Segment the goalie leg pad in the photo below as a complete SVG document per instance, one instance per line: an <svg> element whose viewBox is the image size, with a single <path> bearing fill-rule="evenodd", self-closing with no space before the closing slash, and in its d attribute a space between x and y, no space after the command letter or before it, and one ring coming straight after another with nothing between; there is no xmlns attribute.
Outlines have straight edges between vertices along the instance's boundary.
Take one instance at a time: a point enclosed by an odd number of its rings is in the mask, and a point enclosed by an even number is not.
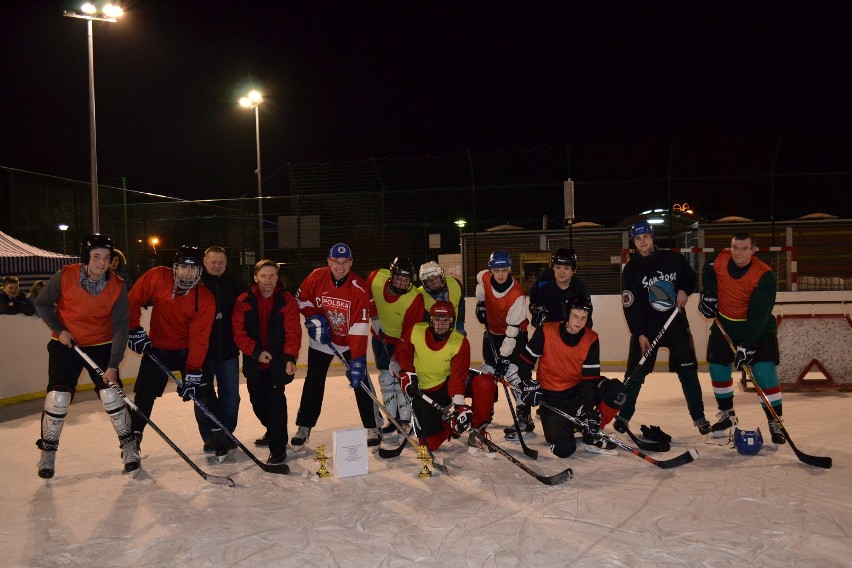
<svg viewBox="0 0 852 568"><path fill-rule="evenodd" d="M392 417L397 415L399 397L397 393L398 384L392 373L388 370L380 370L378 379L381 391L383 403Z"/></svg>
<svg viewBox="0 0 852 568"><path fill-rule="evenodd" d="M49 451L54 451L57 449L59 440L72 396L70 392L53 390L46 394L42 419L40 448Z"/></svg>
<svg viewBox="0 0 852 568"><path fill-rule="evenodd" d="M99 390L99 396L117 434L121 445L135 439L132 431L130 414L126 404L120 394L112 388L106 387Z"/></svg>

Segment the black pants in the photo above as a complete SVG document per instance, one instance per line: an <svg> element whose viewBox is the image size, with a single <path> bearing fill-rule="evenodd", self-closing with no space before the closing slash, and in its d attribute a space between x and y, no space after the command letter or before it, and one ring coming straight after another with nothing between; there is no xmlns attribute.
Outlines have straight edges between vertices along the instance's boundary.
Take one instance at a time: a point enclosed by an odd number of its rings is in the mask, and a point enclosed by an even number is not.
<svg viewBox="0 0 852 568"><path fill-rule="evenodd" d="M321 412L327 375L331 361L335 356L331 354L327 354L309 347L308 354L308 367L296 421L297 426L315 427ZM354 390L355 397L363 428L376 428L376 421L373 401L360 387ZM350 355L347 350L343 355L349 361Z"/></svg>
<svg viewBox="0 0 852 568"><path fill-rule="evenodd" d="M260 371L258 376L253 378L247 378L247 386L252 407L255 414L268 433L270 453L279 454L284 453L288 437L287 428L288 419L285 389L286 378L267 369Z"/></svg>

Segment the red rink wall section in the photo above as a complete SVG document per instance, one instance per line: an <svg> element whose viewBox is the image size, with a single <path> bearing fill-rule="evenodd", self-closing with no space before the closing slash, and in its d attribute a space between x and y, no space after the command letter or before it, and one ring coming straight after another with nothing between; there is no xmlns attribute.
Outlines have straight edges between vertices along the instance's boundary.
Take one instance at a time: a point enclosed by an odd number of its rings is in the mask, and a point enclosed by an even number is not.
<svg viewBox="0 0 852 568"><path fill-rule="evenodd" d="M782 363L778 366L779 379L784 390L838 389L845 391L852 390L852 319L849 314L816 314L812 315L777 315L778 337Z"/></svg>

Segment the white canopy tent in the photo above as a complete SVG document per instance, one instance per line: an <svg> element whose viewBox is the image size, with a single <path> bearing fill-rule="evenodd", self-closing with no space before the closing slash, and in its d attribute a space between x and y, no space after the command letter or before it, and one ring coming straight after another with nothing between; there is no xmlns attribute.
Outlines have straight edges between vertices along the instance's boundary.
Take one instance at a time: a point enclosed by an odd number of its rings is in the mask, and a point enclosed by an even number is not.
<svg viewBox="0 0 852 568"><path fill-rule="evenodd" d="M35 281L41 279L47 279L65 265L70 263L79 262L79 257L52 252L32 246L5 233L0 230L0 277L9 275L18 276L21 281L21 289L25 290Z"/></svg>

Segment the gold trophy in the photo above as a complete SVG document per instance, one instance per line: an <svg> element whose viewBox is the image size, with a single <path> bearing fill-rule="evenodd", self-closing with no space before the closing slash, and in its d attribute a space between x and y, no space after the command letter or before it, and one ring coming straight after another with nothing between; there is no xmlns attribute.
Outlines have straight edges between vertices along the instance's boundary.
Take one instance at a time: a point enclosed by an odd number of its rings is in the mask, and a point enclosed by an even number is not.
<svg viewBox="0 0 852 568"><path fill-rule="evenodd" d="M429 478L432 476L432 472L428 469L428 464L431 460L431 458L426 447L423 445L418 446L418 459L423 463L423 467L419 473L419 478Z"/></svg>
<svg viewBox="0 0 852 568"><path fill-rule="evenodd" d="M325 445L319 445L316 450L315 460L320 462L320 467L316 473L318 477L323 478L329 477L331 474L327 469L325 464L329 458L325 454Z"/></svg>

